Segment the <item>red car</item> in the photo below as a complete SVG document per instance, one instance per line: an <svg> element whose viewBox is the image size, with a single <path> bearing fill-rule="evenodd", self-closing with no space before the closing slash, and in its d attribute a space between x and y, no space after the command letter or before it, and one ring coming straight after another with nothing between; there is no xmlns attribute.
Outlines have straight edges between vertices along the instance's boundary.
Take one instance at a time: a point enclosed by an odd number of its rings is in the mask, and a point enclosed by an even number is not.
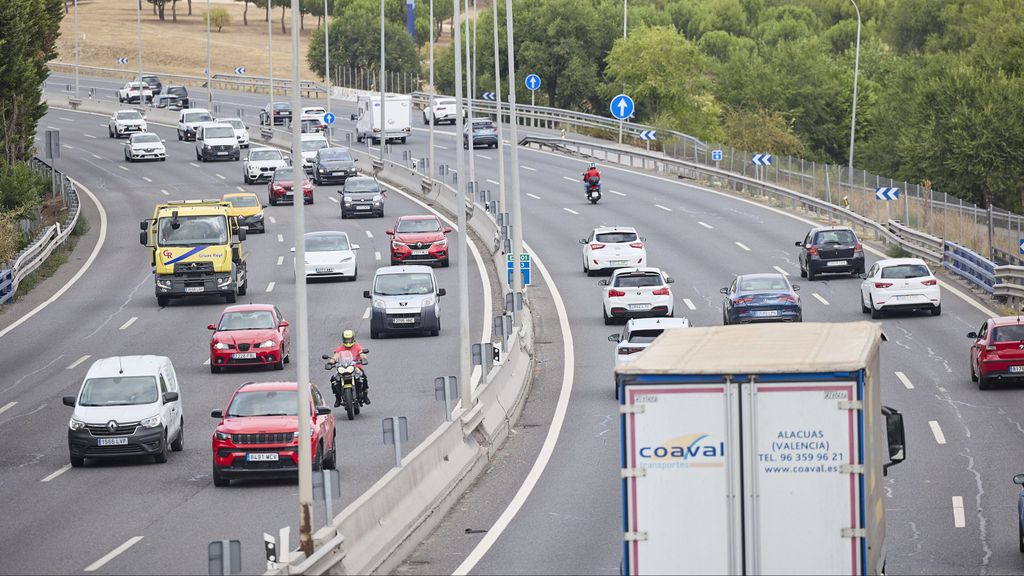
<svg viewBox="0 0 1024 576"><path fill-rule="evenodd" d="M394 228L385 232L392 237L391 246L391 265L427 263L437 263L444 267L449 266L449 249L446 235L452 232L451 227L445 227L436 216L430 215L401 216L397 221Z"/></svg>
<svg viewBox="0 0 1024 576"><path fill-rule="evenodd" d="M294 172L292 167L284 167L275 169L268 183L268 197L270 205L276 205L281 202L286 202L290 203L294 202L293 188L294 178ZM313 191L313 186L310 180L306 178L303 171L303 196L305 204L314 204Z"/></svg>
<svg viewBox="0 0 1024 576"><path fill-rule="evenodd" d="M289 324L283 318L276 306L264 304L234 305L227 307L222 314L218 323L208 325L209 329L214 331L210 344L210 368L212 373L219 373L223 368L238 366L272 366L277 370L283 370L283 364L289 362L290 342Z"/></svg>
<svg viewBox="0 0 1024 576"><path fill-rule="evenodd" d="M991 388L995 382L1015 380L1024 380L1024 322L1017 316L989 318L982 326L979 332L971 332L966 335L975 340L971 347L970 359L971 379L979 383L979 388L983 390Z"/></svg>
<svg viewBox="0 0 1024 576"><path fill-rule="evenodd" d="M236 389L225 410L213 410L210 416L220 419L212 439L212 474L214 486L227 487L232 479L256 477L296 477L298 472L298 412L297 384L293 382L248 382ZM332 410L326 403L316 386L311 384L311 453L313 457L313 470L335 469L337 461L335 423Z"/></svg>

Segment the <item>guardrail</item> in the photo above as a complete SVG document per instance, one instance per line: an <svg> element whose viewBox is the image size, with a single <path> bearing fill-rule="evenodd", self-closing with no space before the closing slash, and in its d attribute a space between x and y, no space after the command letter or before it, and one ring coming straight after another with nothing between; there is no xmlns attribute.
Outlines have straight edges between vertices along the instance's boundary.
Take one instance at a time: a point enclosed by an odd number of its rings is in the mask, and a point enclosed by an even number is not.
<svg viewBox="0 0 1024 576"><path fill-rule="evenodd" d="M964 247L947 240L944 244L943 266L948 270L970 281L977 287L993 295L996 282L995 273L995 264L989 260Z"/></svg>
<svg viewBox="0 0 1024 576"><path fill-rule="evenodd" d="M1015 308L1019 308L1024 302L1024 266L1014 265L1005 265L995 267L994 272L996 282L993 287L993 295L1009 298Z"/></svg>
<svg viewBox="0 0 1024 576"><path fill-rule="evenodd" d="M68 215L63 224L58 222L41 231L33 242L11 260L10 269L0 270L0 305L8 303L12 301L20 283L40 266L56 249L64 244L76 225L80 212L80 202L73 183L65 175L38 158L32 158L29 163L35 171L49 177L52 195L61 194L64 204L68 211Z"/></svg>
<svg viewBox="0 0 1024 576"><path fill-rule="evenodd" d="M889 220L887 223L889 230L898 236L905 242L904 246L911 245L918 246L922 250L917 254L921 257L936 263L943 262L944 243L942 239L913 229L903 225L899 222L894 220Z"/></svg>

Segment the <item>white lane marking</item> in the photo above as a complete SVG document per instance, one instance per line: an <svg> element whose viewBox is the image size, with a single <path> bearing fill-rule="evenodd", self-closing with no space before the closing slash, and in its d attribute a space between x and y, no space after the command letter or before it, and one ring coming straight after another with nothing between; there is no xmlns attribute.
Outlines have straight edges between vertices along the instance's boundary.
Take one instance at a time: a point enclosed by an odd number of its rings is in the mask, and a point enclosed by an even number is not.
<svg viewBox="0 0 1024 576"><path fill-rule="evenodd" d="M277 238L278 242L283 242L284 240L283 235L281 234L277 234Z"/></svg>
<svg viewBox="0 0 1024 576"><path fill-rule="evenodd" d="M137 321L137 317L133 316L122 325L120 326L119 330L125 330Z"/></svg>
<svg viewBox="0 0 1024 576"><path fill-rule="evenodd" d="M199 169L200 165L194 162L189 162L190 165Z"/></svg>
<svg viewBox="0 0 1024 576"><path fill-rule="evenodd" d="M530 193L526 193L526 195L532 198L540 200L541 198L540 196Z"/></svg>
<svg viewBox="0 0 1024 576"><path fill-rule="evenodd" d="M124 166L119 164L118 167L124 171L129 171L129 169L128 168Z"/></svg>
<svg viewBox="0 0 1024 576"><path fill-rule="evenodd" d="M707 229L714 229L714 227L702 221L698 221L698 224L703 227Z"/></svg>
<svg viewBox="0 0 1024 576"><path fill-rule="evenodd" d="M812 293L812 296L824 305L829 305L829 302L824 298L817 293Z"/></svg>
<svg viewBox="0 0 1024 576"><path fill-rule="evenodd" d="M672 209L659 204L655 204L656 207L665 211L672 212Z"/></svg>
<svg viewBox="0 0 1024 576"><path fill-rule="evenodd" d="M165 189L161 189L161 193L164 195L169 195L169 192Z"/></svg>
<svg viewBox="0 0 1024 576"><path fill-rule="evenodd" d="M76 121L73 119L68 118L64 117L58 117L60 120L74 123Z"/></svg>
<svg viewBox="0 0 1024 576"><path fill-rule="evenodd" d="M900 371L896 371L895 375L900 382L904 385L906 389L914 389L913 385L906 375Z"/></svg>
<svg viewBox="0 0 1024 576"><path fill-rule="evenodd" d="M375 260L379 261L382 259L381 254L379 251L375 251L374 254Z"/></svg>
<svg viewBox="0 0 1024 576"><path fill-rule="evenodd" d="M448 147L443 145L437 144L435 144L436 149L437 148L446 150L450 148Z"/></svg>
<svg viewBox="0 0 1024 576"><path fill-rule="evenodd" d="M148 177L144 176L143 175L142 179L150 183L152 183L152 179Z"/></svg>
<svg viewBox="0 0 1024 576"><path fill-rule="evenodd" d="M110 561L143 539L143 536L135 536L119 546L109 553L87 567L85 569L86 572L92 572L101 568Z"/></svg>
<svg viewBox="0 0 1024 576"><path fill-rule="evenodd" d="M522 165L520 165L520 168L530 171L532 171L536 172L537 170L534 168L528 166Z"/></svg>
<svg viewBox="0 0 1024 576"><path fill-rule="evenodd" d="M214 173L216 174L214 175L222 180L226 180L226 178L222 175L218 173Z"/></svg>
<svg viewBox="0 0 1024 576"><path fill-rule="evenodd" d="M100 156L94 153L92 155L94 158L102 160L103 158Z"/></svg>
<svg viewBox="0 0 1024 576"><path fill-rule="evenodd" d="M552 278L536 252L524 244L527 249L533 256L533 261L550 290L558 317L563 339L563 377L556 409L542 447L530 471L512 500L483 538L452 574L459 576L468 574L490 549L515 517L528 498L540 479L557 445L566 415L573 386L575 361L572 334L564 303Z"/></svg>
<svg viewBox="0 0 1024 576"><path fill-rule="evenodd" d="M54 472L39 480L44 483L47 483L59 476L70 469L71 469L71 464L66 464Z"/></svg>
<svg viewBox="0 0 1024 576"><path fill-rule="evenodd" d="M203 365L208 365L210 364L210 360L208 357L203 363Z"/></svg>
<svg viewBox="0 0 1024 576"><path fill-rule="evenodd" d="M576 182L576 179L574 178L562 176L564 177L562 178L571 182Z"/></svg>
<svg viewBox="0 0 1024 576"><path fill-rule="evenodd" d="M282 256L278 256L278 258L276 264L277 265L279 266L283 264L284 257Z"/></svg>
<svg viewBox="0 0 1024 576"><path fill-rule="evenodd" d="M8 403L2 407L0 407L0 414L1 414L6 411L15 406L15 405L19 403L17 401L13 401Z"/></svg>
<svg viewBox="0 0 1024 576"><path fill-rule="evenodd" d="M696 307L690 299L684 298L683 301L687 308L691 310L692 311L696 310Z"/></svg>
<svg viewBox="0 0 1024 576"><path fill-rule="evenodd" d="M952 501L954 521L954 526L957 528L962 528L966 526L965 518L965 514L963 500L962 496L953 496Z"/></svg>
<svg viewBox="0 0 1024 576"><path fill-rule="evenodd" d="M236 186L236 189L241 192L245 192L247 191L244 187L240 186Z"/></svg>
<svg viewBox="0 0 1024 576"><path fill-rule="evenodd" d="M487 179L486 181L491 184L496 185L500 185L500 182L496 181L492 179Z"/></svg>
<svg viewBox="0 0 1024 576"><path fill-rule="evenodd" d="M579 213L569 208L562 207L564 208L562 209L574 215L578 215Z"/></svg>
<svg viewBox="0 0 1024 576"><path fill-rule="evenodd" d="M609 190L609 192L623 197L627 196L627 194L614 190Z"/></svg>
<svg viewBox="0 0 1024 576"><path fill-rule="evenodd" d="M738 242L735 242L736 245L745 251L750 251L750 248L743 244L743 243L736 241Z"/></svg>
<svg viewBox="0 0 1024 576"><path fill-rule="evenodd" d="M363 319L367 319L370 317L371 313L371 308L367 307L364 312L362 316Z"/></svg>
<svg viewBox="0 0 1024 576"><path fill-rule="evenodd" d="M83 134L86 138L94 139L98 138L96 136L89 134Z"/></svg>
<svg viewBox="0 0 1024 576"><path fill-rule="evenodd" d="M782 268L778 266L773 266L774 269L785 276L789 276L788 272Z"/></svg>
<svg viewBox="0 0 1024 576"><path fill-rule="evenodd" d="M71 364L66 367L67 370L71 370L75 368L87 360L92 356L90 355L84 355L78 359Z"/></svg>
<svg viewBox="0 0 1024 576"><path fill-rule="evenodd" d="M276 224L276 219L272 216L268 216L269 220L272 224Z"/></svg>
<svg viewBox="0 0 1024 576"><path fill-rule="evenodd" d="M71 145L67 144L63 144L62 146L68 149L73 149L75 148Z"/></svg>
<svg viewBox="0 0 1024 576"><path fill-rule="evenodd" d="M340 202L335 198L332 196L328 196L329 200L335 203L336 203Z"/></svg>
<svg viewBox="0 0 1024 576"><path fill-rule="evenodd" d="M366 230L365 232L367 237L370 239L371 239L374 237L371 231L370 230Z"/></svg>
<svg viewBox="0 0 1024 576"><path fill-rule="evenodd" d="M54 126L47 126L46 128L49 130L58 130L60 129Z"/></svg>
<svg viewBox="0 0 1024 576"><path fill-rule="evenodd" d="M276 283L273 281L271 281L268 285L266 289L266 291L267 293L272 292L274 288Z"/></svg>
<svg viewBox="0 0 1024 576"><path fill-rule="evenodd" d="M489 160L493 158L491 157L483 154L479 154L479 153L475 155L479 158L480 158Z"/></svg>
<svg viewBox="0 0 1024 576"><path fill-rule="evenodd" d="M938 422L933 420L929 421L929 425L938 444L942 445L946 444L946 440Z"/></svg>

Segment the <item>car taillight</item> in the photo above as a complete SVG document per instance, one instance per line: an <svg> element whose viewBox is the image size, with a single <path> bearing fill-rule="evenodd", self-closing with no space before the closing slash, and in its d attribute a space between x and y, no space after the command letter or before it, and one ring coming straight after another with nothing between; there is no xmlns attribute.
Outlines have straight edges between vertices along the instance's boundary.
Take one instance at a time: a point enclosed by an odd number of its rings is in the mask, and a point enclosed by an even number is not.
<svg viewBox="0 0 1024 576"><path fill-rule="evenodd" d="M922 284L926 286L933 286L937 284L937 280L935 279L928 279L930 280L926 280L922 281Z"/></svg>
<svg viewBox="0 0 1024 576"><path fill-rule="evenodd" d="M781 295L778 299L784 302L795 303L797 302L797 300L794 296L790 295Z"/></svg>
<svg viewBox="0 0 1024 576"><path fill-rule="evenodd" d="M593 243L589 247L593 250L597 250L602 249L607 245L598 243Z"/></svg>
<svg viewBox="0 0 1024 576"><path fill-rule="evenodd" d="M608 293L608 297L624 297L626 292L618 290L614 289L609 289Z"/></svg>
<svg viewBox="0 0 1024 576"><path fill-rule="evenodd" d="M737 299L736 299L735 303L738 304L746 304L751 303L753 302L753 298L749 297L742 297Z"/></svg>
<svg viewBox="0 0 1024 576"><path fill-rule="evenodd" d="M651 295L658 296L669 296L670 292L669 288L665 287L666 288L661 288L653 291Z"/></svg>
<svg viewBox="0 0 1024 576"><path fill-rule="evenodd" d="M628 245L632 248L642 249L644 246L643 242L633 242Z"/></svg>
<svg viewBox="0 0 1024 576"><path fill-rule="evenodd" d="M817 247L813 246L811 246L807 248L808 255L813 256L818 256L819 254Z"/></svg>
<svg viewBox="0 0 1024 576"><path fill-rule="evenodd" d="M854 246L854 253L861 253L863 252L863 248L861 243L857 242Z"/></svg>
<svg viewBox="0 0 1024 576"><path fill-rule="evenodd" d="M645 348L633 347L623 347L619 349L619 354L624 355L629 355L640 352Z"/></svg>
<svg viewBox="0 0 1024 576"><path fill-rule="evenodd" d="M892 283L880 282L874 282L874 287L879 289L884 288L888 288L892 286L893 285Z"/></svg>

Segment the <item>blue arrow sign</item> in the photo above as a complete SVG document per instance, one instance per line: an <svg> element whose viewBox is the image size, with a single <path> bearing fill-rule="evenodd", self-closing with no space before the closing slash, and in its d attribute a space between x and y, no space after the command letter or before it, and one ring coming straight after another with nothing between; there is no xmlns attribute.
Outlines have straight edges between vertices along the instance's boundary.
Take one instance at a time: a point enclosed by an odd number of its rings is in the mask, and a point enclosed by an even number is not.
<svg viewBox="0 0 1024 576"><path fill-rule="evenodd" d="M897 187L877 187L875 194L876 199L889 201L898 199L901 189Z"/></svg>
<svg viewBox="0 0 1024 576"><path fill-rule="evenodd" d="M333 113L328 112L324 114L323 119L324 123L328 125L332 125L335 121L336 117Z"/></svg>
<svg viewBox="0 0 1024 576"><path fill-rule="evenodd" d="M772 163L772 154L760 153L752 155L752 163L757 166L770 166Z"/></svg>
<svg viewBox="0 0 1024 576"><path fill-rule="evenodd" d="M532 91L535 91L539 89L541 85L541 78L536 74L530 73L525 79L525 84L528 89Z"/></svg>
<svg viewBox="0 0 1024 576"><path fill-rule="evenodd" d="M117 59L117 63L121 65L126 65L128 62L128 58L124 57L118 57Z"/></svg>
<svg viewBox="0 0 1024 576"><path fill-rule="evenodd" d="M240 75L245 74L246 70L245 67L236 67L234 70L235 74L236 74Z"/></svg>
<svg viewBox="0 0 1024 576"><path fill-rule="evenodd" d="M483 92L482 94L482 98L486 100L493 101L497 100L496 99L496 94L493 92Z"/></svg>
<svg viewBox="0 0 1024 576"><path fill-rule="evenodd" d="M634 109L634 102L632 98L624 94L616 95L611 101L610 108L611 113L616 119L623 120L632 116Z"/></svg>
<svg viewBox="0 0 1024 576"><path fill-rule="evenodd" d="M1019 242L1020 253L1023 254L1024 254L1024 239L1021 239Z"/></svg>
<svg viewBox="0 0 1024 576"><path fill-rule="evenodd" d="M645 130L640 133L639 138L642 140L656 140L656 130Z"/></svg>
<svg viewBox="0 0 1024 576"><path fill-rule="evenodd" d="M712 150L711 157L712 161L718 162L723 160L723 151L720 149L715 149L717 150Z"/></svg>

